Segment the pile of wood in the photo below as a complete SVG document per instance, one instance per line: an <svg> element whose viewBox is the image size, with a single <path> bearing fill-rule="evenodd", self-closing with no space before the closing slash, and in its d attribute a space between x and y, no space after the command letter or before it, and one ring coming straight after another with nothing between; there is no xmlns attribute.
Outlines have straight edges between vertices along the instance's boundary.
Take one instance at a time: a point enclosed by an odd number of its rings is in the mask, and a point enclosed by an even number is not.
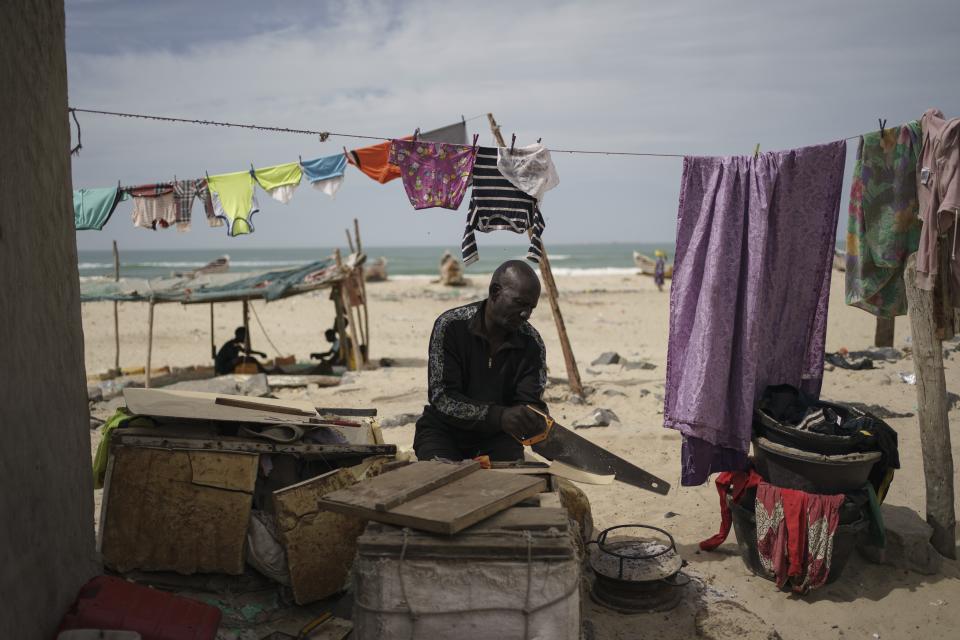
<svg viewBox="0 0 960 640"><path fill-rule="evenodd" d="M316 502L325 492L347 487L377 473L395 460L396 446L384 444L372 410L314 408L309 403L208 393L128 388L124 392L128 412L143 417L111 432L97 542L106 566L121 573L136 571L242 575L250 564L265 575L290 586L297 604L305 604L341 591L347 578L356 541L362 531L362 523L332 512L316 512ZM255 520L276 537L274 548L263 554L250 549ZM250 557L280 557L280 566L266 570Z"/></svg>

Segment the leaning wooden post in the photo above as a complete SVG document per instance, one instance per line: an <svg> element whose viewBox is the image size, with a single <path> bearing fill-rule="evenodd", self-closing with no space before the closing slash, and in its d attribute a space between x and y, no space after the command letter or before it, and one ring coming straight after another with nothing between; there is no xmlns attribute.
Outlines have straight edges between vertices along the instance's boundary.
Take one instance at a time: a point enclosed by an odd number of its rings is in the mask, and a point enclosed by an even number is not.
<svg viewBox="0 0 960 640"><path fill-rule="evenodd" d="M359 342L357 334L356 320L350 323L349 329L352 345L352 349L354 366L354 370L360 370L362 363L362 358L359 347ZM350 303L348 294L345 286L340 286L339 289L341 303L344 316L350 318ZM341 273L344 268L341 255L340 250L336 249L335 254L335 258L338 269Z"/></svg>
<svg viewBox="0 0 960 640"><path fill-rule="evenodd" d="M363 319L363 323L365 338L366 353L364 357L365 362L369 360L370 352L370 340L369 315L366 288L365 287L365 275L362 263L358 268L358 278L360 287ZM358 255L363 253L362 244L359 228L358 218L354 218L354 235L356 239L356 247Z"/></svg>
<svg viewBox="0 0 960 640"><path fill-rule="evenodd" d="M954 471L949 429L947 398L941 341L936 337L933 292L920 289L916 286L916 253L908 258L904 275L913 343L913 354L918 400L918 416L926 492L926 520L933 529L931 543L938 552L951 559L956 559L956 518L954 508Z"/></svg>
<svg viewBox="0 0 960 640"><path fill-rule="evenodd" d="M145 370L145 388L151 388L151 383L152 353L153 341L154 311L155 304L152 297L149 302L148 311L148 337L147 354Z"/></svg>
<svg viewBox="0 0 960 640"><path fill-rule="evenodd" d="M874 344L877 347L893 347L894 343L895 323L895 318L877 317Z"/></svg>
<svg viewBox="0 0 960 640"><path fill-rule="evenodd" d="M214 303L210 302L210 326L211 348L211 357L215 360L217 351L216 347L214 325Z"/></svg>
<svg viewBox="0 0 960 640"><path fill-rule="evenodd" d="M118 301L114 300L113 303L114 327L115 331L115 357L114 376L120 376L120 345L119 330L118 307ZM119 258L117 242L113 239L112 246L113 250L115 283L119 281Z"/></svg>
<svg viewBox="0 0 960 640"><path fill-rule="evenodd" d="M559 294L545 246L543 246L539 266L544 285L547 291L547 296L557 328L570 386L572 391L579 396L583 396L583 388L579 372L566 329L565 324L559 304ZM492 113L487 114L492 133L499 147L507 147ZM532 235L532 231L528 229L528 236Z"/></svg>
<svg viewBox="0 0 960 640"><path fill-rule="evenodd" d="M249 353L252 347L251 344L251 339L249 327L249 303L247 299L243 299L242 303L243 325L245 332L245 343L244 347L246 351L243 362L246 362L246 358L250 355Z"/></svg>

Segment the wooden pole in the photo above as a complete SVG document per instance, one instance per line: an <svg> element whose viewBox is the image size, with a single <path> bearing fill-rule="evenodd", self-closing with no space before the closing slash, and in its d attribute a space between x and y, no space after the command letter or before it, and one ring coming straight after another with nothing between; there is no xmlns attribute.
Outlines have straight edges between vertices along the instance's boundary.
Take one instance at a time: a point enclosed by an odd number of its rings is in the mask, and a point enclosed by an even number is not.
<svg viewBox="0 0 960 640"><path fill-rule="evenodd" d="M951 559L956 559L956 518L954 508L954 471L949 428L946 386L941 343L936 334L934 293L916 287L916 253L908 258L904 275L913 343L913 354L918 400L918 416L926 491L926 520L933 530L931 543L940 554Z"/></svg>
<svg viewBox="0 0 960 640"><path fill-rule="evenodd" d="M335 327L338 335L339 343L339 352L340 358L343 362L348 363L349 359L347 348L347 341L346 332L343 320L344 316L342 308L342 303L341 284L335 284L332 289L332 297L335 307Z"/></svg>
<svg viewBox="0 0 960 640"><path fill-rule="evenodd" d="M148 308L148 337L147 354L145 370L145 388L151 388L151 383L152 353L153 341L154 311L154 302L151 298Z"/></svg>
<svg viewBox="0 0 960 640"><path fill-rule="evenodd" d="M113 309L115 336L115 353L114 376L120 376L120 345L119 330L118 307L118 301L113 300ZM119 256L117 243L114 239L112 244L114 263L114 270L115 282L119 282Z"/></svg>
<svg viewBox="0 0 960 640"><path fill-rule="evenodd" d="M249 327L249 304L247 298L242 301L243 326L245 331L245 351L244 358L249 355L251 348L251 339ZM245 358L243 362L246 362Z"/></svg>
<svg viewBox="0 0 960 640"><path fill-rule="evenodd" d="M583 388L579 372L566 329L565 324L559 304L559 294L545 246L544 245L539 265L542 278L558 332L563 355L571 389L577 396L583 396ZM500 131L500 127L495 120L492 113L487 114L491 130L496 141L500 147L507 147ZM532 235L532 231L528 229L528 235Z"/></svg>
<svg viewBox="0 0 960 640"><path fill-rule="evenodd" d="M895 322L895 318L877 317L874 344L877 347L894 347Z"/></svg>
<svg viewBox="0 0 960 640"><path fill-rule="evenodd" d="M355 251L354 246L349 229L345 229L345 232L348 243L348 246L350 250L351 254L356 252Z"/></svg>
<svg viewBox="0 0 960 640"><path fill-rule="evenodd" d="M360 265L358 276L362 301L363 328L364 328L366 352L364 356L364 361L368 363L370 355L370 340L369 317L367 294L365 286L365 277L363 265ZM363 251L358 219L354 217L354 235L356 239L357 254L362 254Z"/></svg>
<svg viewBox="0 0 960 640"><path fill-rule="evenodd" d="M210 326L211 348L211 356L213 360L215 360L217 351L215 339L214 320L214 303L210 302Z"/></svg>
<svg viewBox="0 0 960 640"><path fill-rule="evenodd" d="M352 345L354 369L359 370L362 365L362 358L359 347L359 342L357 334L356 321L354 320L349 327ZM344 318L350 318L350 305L346 287L339 286L340 301ZM342 270L343 266L342 257L339 249L335 249L335 258L338 268Z"/></svg>

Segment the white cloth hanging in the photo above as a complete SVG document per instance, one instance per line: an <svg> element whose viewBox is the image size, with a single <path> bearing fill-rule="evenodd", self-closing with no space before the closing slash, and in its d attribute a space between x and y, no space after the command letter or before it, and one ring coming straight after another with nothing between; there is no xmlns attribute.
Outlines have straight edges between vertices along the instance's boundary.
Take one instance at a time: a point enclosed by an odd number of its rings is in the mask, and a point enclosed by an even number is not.
<svg viewBox="0 0 960 640"><path fill-rule="evenodd" d="M538 143L524 147L516 147L512 149L505 147L499 147L497 166L502 175L517 188L541 201L545 193L559 184L559 178L548 149L543 145Z"/></svg>

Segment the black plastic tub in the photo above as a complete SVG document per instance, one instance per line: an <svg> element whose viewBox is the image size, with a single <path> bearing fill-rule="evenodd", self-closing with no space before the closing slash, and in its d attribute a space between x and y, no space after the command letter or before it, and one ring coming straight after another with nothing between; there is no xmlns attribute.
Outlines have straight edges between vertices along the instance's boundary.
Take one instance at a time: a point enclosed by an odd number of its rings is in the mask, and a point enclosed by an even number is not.
<svg viewBox="0 0 960 640"><path fill-rule="evenodd" d="M828 494L845 493L861 489L867 482L872 468L883 457L879 451L833 455L817 454L776 443L762 437L755 437L753 441L754 463L759 474L768 482L779 487L801 490L809 493Z"/></svg>
<svg viewBox="0 0 960 640"><path fill-rule="evenodd" d="M855 437L821 434L796 428L782 423L758 408L754 411L753 422L753 431L756 436L764 437L772 442L804 451L826 455L844 455L878 448L876 436L864 437ZM880 422L875 416L856 408L818 400L814 406L821 408L828 408L834 410L844 422L861 417L869 417Z"/></svg>
<svg viewBox="0 0 960 640"><path fill-rule="evenodd" d="M734 529L742 561L751 572L760 577L773 581L775 577L767 572L760 562L756 538L755 501L747 496L739 503L734 503L728 495L727 500L731 508ZM834 538L830 570L826 583L830 584L840 578L861 534L869 527L869 521L865 515L862 507L855 509L846 502L841 509L841 520ZM856 519L848 523L843 522L845 513L853 515Z"/></svg>

